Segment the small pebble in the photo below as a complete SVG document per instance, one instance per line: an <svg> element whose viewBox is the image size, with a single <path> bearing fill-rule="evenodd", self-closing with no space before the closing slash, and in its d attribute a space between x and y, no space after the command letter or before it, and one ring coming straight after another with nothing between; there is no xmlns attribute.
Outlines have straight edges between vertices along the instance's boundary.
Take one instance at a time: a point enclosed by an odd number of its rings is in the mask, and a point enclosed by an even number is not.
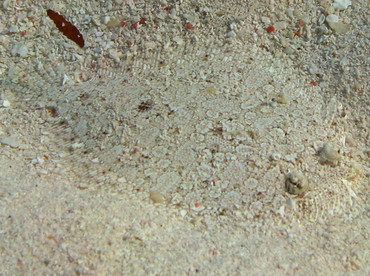
<svg viewBox="0 0 370 276"><path fill-rule="evenodd" d="M323 147L319 150L320 162L332 165L337 165L341 158L341 155L340 155L338 150L334 148L333 147L331 144L327 143L325 143Z"/></svg>
<svg viewBox="0 0 370 276"><path fill-rule="evenodd" d="M106 25L109 23L110 19L110 17L108 16L104 16L103 18L102 16L101 22Z"/></svg>
<svg viewBox="0 0 370 276"><path fill-rule="evenodd" d="M289 46L287 48L286 46L283 50L284 53L288 55L294 54L296 51L293 47Z"/></svg>
<svg viewBox="0 0 370 276"><path fill-rule="evenodd" d="M291 172L286 175L285 184L285 189L288 193L296 195L302 195L307 191L308 187L308 182L305 176L300 172Z"/></svg>
<svg viewBox="0 0 370 276"><path fill-rule="evenodd" d="M351 28L349 24L346 24L342 22L328 22L329 27L336 33L339 34L344 34L350 31Z"/></svg>
<svg viewBox="0 0 370 276"><path fill-rule="evenodd" d="M262 15L261 20L264 24L269 25L271 24L271 21L269 17L265 17L263 16Z"/></svg>
<svg viewBox="0 0 370 276"><path fill-rule="evenodd" d="M352 3L352 1L350 0L335 0L333 4L333 7L339 10L343 10L348 8Z"/></svg>
<svg viewBox="0 0 370 276"><path fill-rule="evenodd" d="M237 34L233 31L229 31L226 35L228 37L235 37L236 35Z"/></svg>
<svg viewBox="0 0 370 276"><path fill-rule="evenodd" d="M11 33L15 33L19 32L19 30L18 26L14 25L13 25L9 27L8 32Z"/></svg>

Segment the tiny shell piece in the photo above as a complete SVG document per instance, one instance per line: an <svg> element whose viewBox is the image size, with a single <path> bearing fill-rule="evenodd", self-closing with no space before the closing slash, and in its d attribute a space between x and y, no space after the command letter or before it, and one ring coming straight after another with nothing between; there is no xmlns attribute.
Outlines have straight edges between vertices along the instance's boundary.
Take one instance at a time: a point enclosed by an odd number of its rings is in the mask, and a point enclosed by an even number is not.
<svg viewBox="0 0 370 276"><path fill-rule="evenodd" d="M269 156L269 160L272 161L277 161L281 159L281 154L277 153L273 153Z"/></svg>
<svg viewBox="0 0 370 276"><path fill-rule="evenodd" d="M153 202L153 203L157 204L161 204L166 203L166 199L165 198L161 193L155 191L151 191L153 192L150 192L150 198Z"/></svg>
<svg viewBox="0 0 370 276"><path fill-rule="evenodd" d="M308 187L308 182L305 176L300 172L291 172L286 175L285 184L285 189L288 193L296 195L302 195L307 191Z"/></svg>
<svg viewBox="0 0 370 276"><path fill-rule="evenodd" d="M284 104L288 104L290 101L290 100L289 96L284 93L279 93L281 94L278 94L276 99L278 103Z"/></svg>

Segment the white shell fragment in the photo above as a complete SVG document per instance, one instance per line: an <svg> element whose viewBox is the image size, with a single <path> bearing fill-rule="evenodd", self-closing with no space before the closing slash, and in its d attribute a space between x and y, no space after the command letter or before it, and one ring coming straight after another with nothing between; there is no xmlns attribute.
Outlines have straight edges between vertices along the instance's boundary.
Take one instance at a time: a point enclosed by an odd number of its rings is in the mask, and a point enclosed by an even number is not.
<svg viewBox="0 0 370 276"><path fill-rule="evenodd" d="M296 195L302 195L307 191L308 187L308 182L305 176L300 172L294 171L295 172L291 172L286 175L285 184L285 189L288 193Z"/></svg>
<svg viewBox="0 0 370 276"><path fill-rule="evenodd" d="M21 145L20 144L17 138L13 136L8 136L10 137L5 137L0 139L0 142L1 144L9 146L13 148L17 148Z"/></svg>
<svg viewBox="0 0 370 276"><path fill-rule="evenodd" d="M14 44L11 50L11 54L14 56L26 57L28 54L28 49L26 45L20 42Z"/></svg>
<svg viewBox="0 0 370 276"><path fill-rule="evenodd" d="M1 100L0 103L1 106L4 107L9 107L10 106L10 102L7 100Z"/></svg>
<svg viewBox="0 0 370 276"><path fill-rule="evenodd" d="M335 14L331 14L327 16L326 19L326 20L328 23L339 22L339 16Z"/></svg>

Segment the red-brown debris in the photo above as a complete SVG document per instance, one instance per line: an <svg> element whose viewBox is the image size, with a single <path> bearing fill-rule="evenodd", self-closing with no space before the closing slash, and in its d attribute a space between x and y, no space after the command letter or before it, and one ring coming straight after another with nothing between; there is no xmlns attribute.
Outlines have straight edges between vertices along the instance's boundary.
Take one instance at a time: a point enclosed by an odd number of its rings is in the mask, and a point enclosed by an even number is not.
<svg viewBox="0 0 370 276"><path fill-rule="evenodd" d="M73 41L77 44L82 48L84 47L84 40L82 35L78 29L70 22L66 20L63 16L52 10L48 9L47 11L47 15L52 19L59 30L61 32L68 38Z"/></svg>

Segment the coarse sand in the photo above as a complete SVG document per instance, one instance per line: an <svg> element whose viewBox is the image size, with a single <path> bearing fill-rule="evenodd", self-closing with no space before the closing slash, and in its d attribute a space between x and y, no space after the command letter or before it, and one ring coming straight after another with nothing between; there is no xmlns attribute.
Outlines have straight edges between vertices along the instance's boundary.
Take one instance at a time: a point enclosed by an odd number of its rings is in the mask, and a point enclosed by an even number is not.
<svg viewBox="0 0 370 276"><path fill-rule="evenodd" d="M59 1L4 1L0 5L0 263L0 275L348 275L366 275L370 273L369 243L369 58L369 1L330 0L312 1L171 0ZM78 29L84 38L73 41Z"/></svg>

